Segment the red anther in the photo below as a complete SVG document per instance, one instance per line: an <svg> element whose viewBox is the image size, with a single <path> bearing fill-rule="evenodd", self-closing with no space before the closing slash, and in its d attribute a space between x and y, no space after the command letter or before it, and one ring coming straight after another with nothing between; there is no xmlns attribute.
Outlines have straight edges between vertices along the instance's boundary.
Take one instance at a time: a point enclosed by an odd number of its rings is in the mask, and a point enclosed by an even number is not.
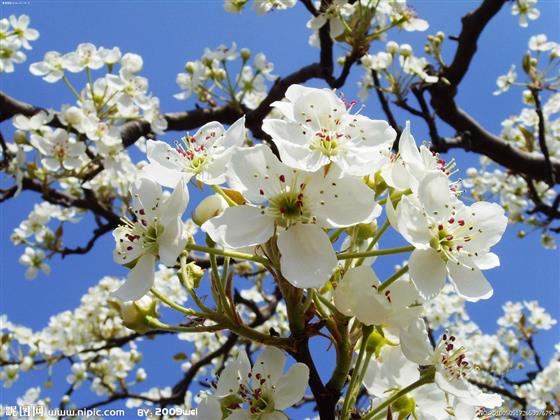
<svg viewBox="0 0 560 420"><path fill-rule="evenodd" d="M458 220L458 224L461 226L464 226L465 222L464 220Z"/></svg>
<svg viewBox="0 0 560 420"><path fill-rule="evenodd" d="M452 224L452 222L453 224L455 220L452 216L449 220L448 218L448 223Z"/></svg>
<svg viewBox="0 0 560 420"><path fill-rule="evenodd" d="M129 251L130 251L134 248L132 246L128 246L126 249Z"/></svg>
<svg viewBox="0 0 560 420"><path fill-rule="evenodd" d="M285 207L281 207L280 210L281 213L283 214L287 212L287 209Z"/></svg>
<svg viewBox="0 0 560 420"><path fill-rule="evenodd" d="M443 334L442 340L443 339L445 341L447 341L447 337L448 338L446 334Z"/></svg>
<svg viewBox="0 0 560 420"><path fill-rule="evenodd" d="M279 178L279 179L281 182L285 182L285 177L284 175L280 175Z"/></svg>
<svg viewBox="0 0 560 420"><path fill-rule="evenodd" d="M264 193L263 189L260 189L259 191L260 195L264 195Z"/></svg>
<svg viewBox="0 0 560 420"><path fill-rule="evenodd" d="M385 292L385 296L388 296L390 294L390 290L388 290Z"/></svg>
<svg viewBox="0 0 560 420"><path fill-rule="evenodd" d="M456 339L455 336L450 336L450 339L453 343Z"/></svg>
<svg viewBox="0 0 560 420"><path fill-rule="evenodd" d="M461 245L460 245L456 247L457 251L461 251L464 247Z"/></svg>
<svg viewBox="0 0 560 420"><path fill-rule="evenodd" d="M448 344L446 347L446 351L451 351L453 348L454 347L453 344Z"/></svg>
<svg viewBox="0 0 560 420"><path fill-rule="evenodd" d="M139 212L141 215L145 215L145 210L144 209L140 209Z"/></svg>
<svg viewBox="0 0 560 420"><path fill-rule="evenodd" d="M147 226L147 224L146 220L142 219L141 218L141 222L143 226Z"/></svg>
<svg viewBox="0 0 560 420"><path fill-rule="evenodd" d="M438 224L438 230L440 230L440 231L444 229L444 227L441 223L439 226Z"/></svg>
<svg viewBox="0 0 560 420"><path fill-rule="evenodd" d="M453 236L451 235L447 235L446 238L446 240L451 241L453 238Z"/></svg>

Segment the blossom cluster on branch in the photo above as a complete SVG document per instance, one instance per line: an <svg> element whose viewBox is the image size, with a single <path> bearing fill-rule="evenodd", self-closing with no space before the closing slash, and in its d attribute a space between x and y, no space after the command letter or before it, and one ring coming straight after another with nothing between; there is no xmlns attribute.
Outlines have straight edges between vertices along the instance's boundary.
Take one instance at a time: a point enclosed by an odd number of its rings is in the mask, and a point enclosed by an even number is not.
<svg viewBox="0 0 560 420"><path fill-rule="evenodd" d="M499 139L486 131L455 105L454 96L473 56L479 33L504 3L487 0L464 19L454 62L447 64L443 56L444 33L428 34L423 56L387 38L391 30L426 31L429 24L402 0L300 1L309 12L310 44L320 48L320 60L285 77L278 77L264 54L222 45L187 63L177 76L178 100L195 100L198 106L189 112L163 114L142 73L143 57L86 43L67 53L49 51L28 70L48 83L64 82L73 101L57 110L37 108L1 94L0 122L11 119L15 131L8 141L0 133L1 167L13 184L0 190L0 202L33 190L43 198L11 234L12 243L25 246L21 259L28 279L51 272L48 259L88 253L99 238L111 231L115 241L113 260L129 270L125 280L107 276L89 290L76 309L53 315L45 329L35 331L0 317L0 379L7 388L31 371L44 370L46 394L55 381L52 369L66 369L67 390L56 403L37 386L29 389L17 403L89 409L122 401L128 407L198 407L198 415L210 419L281 419L310 402L321 418L475 419L494 409L534 409L559 412L559 349L546 365L535 346L535 337L557 323L536 301L508 302L494 334L485 333L469 316L466 304L493 297L492 270L501 264L493 250L511 221L540 229L545 247L552 248L560 200L555 188L559 182L558 111L558 44L541 35L532 37L521 65L528 82L518 82L514 67L497 81L499 94L514 86L524 86L522 113L505 121ZM192 350L173 354L178 380L171 386L145 387L149 369L141 366L144 343L164 335L188 343ZM39 37L26 15L0 20L0 72L9 72L26 57L18 50ZM359 85L363 101L374 91L388 120L371 118L339 92L356 62L365 70ZM442 154L455 146L483 154L480 169L470 168L464 181L458 178L459 166ZM427 123L432 143L416 145L410 120L399 126L391 110L394 104ZM315 340L327 340L335 361L327 379L310 351ZM64 231L93 218L91 240L73 248L64 242ZM522 26L537 18L536 0L517 0L511 5ZM296 0L253 0L252 5L258 15L295 7ZM87 387L100 399L85 406L77 405L77 391ZM458 130L455 138L440 137L436 116ZM379 276L395 254L404 260L382 281ZM225 0L226 11L242 12L249 0ZM160 137L167 131L187 131L171 144ZM325 81L329 88L313 88L303 85L313 77ZM128 147L135 144L144 157L136 163ZM333 45L342 45L348 53L334 60ZM401 240L399 246L387 247L388 238ZM334 76L334 62L341 66L340 76ZM513 155L510 165L502 148ZM369 50L385 41L378 53Z"/></svg>

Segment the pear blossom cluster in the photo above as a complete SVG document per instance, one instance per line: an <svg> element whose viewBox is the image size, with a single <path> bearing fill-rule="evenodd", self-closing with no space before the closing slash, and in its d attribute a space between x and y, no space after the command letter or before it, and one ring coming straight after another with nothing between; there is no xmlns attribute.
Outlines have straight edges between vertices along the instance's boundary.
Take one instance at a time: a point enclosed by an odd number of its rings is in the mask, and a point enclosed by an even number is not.
<svg viewBox="0 0 560 420"><path fill-rule="evenodd" d="M193 94L202 103L207 103L213 106L219 103L226 103L241 104L250 109L256 108L265 97L268 90L266 81L273 81L278 77L273 74L274 64L269 62L263 53L256 54L250 64L252 52L246 48L238 49L234 42L231 46L221 45L213 50L206 48L200 60L186 62L183 73L177 75L176 81L181 91L174 95L176 99L183 100L189 99Z"/></svg>
<svg viewBox="0 0 560 420"><path fill-rule="evenodd" d="M39 32L35 29L29 27L30 23L30 18L26 15L12 15L0 19L0 73L10 73L14 72L15 68L14 64L20 64L26 61L27 57L23 50L32 50L30 42L35 41L39 38Z"/></svg>
<svg viewBox="0 0 560 420"><path fill-rule="evenodd" d="M469 168L464 184L475 199L493 198L498 200L507 213L510 223L524 224L530 231L522 228L518 232L518 236L523 237L533 230L541 231L541 244L546 248L556 249L554 236L550 229L550 223L534 214L529 213L532 207L532 196L536 196L543 204L551 206L558 192L545 181L529 181L524 178L501 169L487 157L480 157L480 168ZM542 155L540 140L540 122L532 89L536 86L547 86L553 91L558 84L558 76L551 73L544 63L554 64L559 61L558 43L549 40L544 33L530 37L528 45L529 49L523 60L523 71L528 80L521 82L513 65L507 75L500 76L497 81L498 89L495 94L503 93L513 86L526 88L522 91L521 97L525 106L518 115L512 115L502 121L500 137L519 150L536 155ZM555 92L546 96L540 88L536 91L540 98L544 130L544 140L548 155L554 159L560 158L560 137L558 113L560 109L560 95Z"/></svg>
<svg viewBox="0 0 560 420"><path fill-rule="evenodd" d="M423 145L417 148L408 123L400 138L397 154L391 150L397 133L385 122L363 116L331 90L292 85L283 100L273 103L275 113L263 121L263 130L270 135L278 150L279 158L265 145L247 146L243 117L226 129L218 123L210 123L172 147L163 142L147 142L148 161L131 190L131 217L115 230L115 261L131 269L126 282L112 294L126 305L144 306L142 302L154 288L154 267L158 260L169 268L179 265L183 285L195 296L205 272L185 263L185 250L190 249L257 261L278 280L309 292L335 286L331 306L356 323L381 329L385 334L379 337L374 351L378 358L384 345L396 346L409 363L431 367L430 373L405 380L436 382L443 402L456 397L454 409L473 416L478 407L495 408L502 403L497 395L483 393L467 380L465 354L457 355L445 334L435 351L430 345L422 304L440 295L447 277L459 297L472 302L491 297L492 288L482 271L499 266L499 257L490 251L505 231L507 220L500 205L483 202L467 205L461 201L461 184L453 179L455 162L446 162ZM302 399L305 387L293 395L275 396L283 378L266 371L256 374L242 352L222 372L215 392L200 402L203 410L235 417L243 410L251 415L273 415ZM375 252L373 239L383 210L380 197L385 197L386 227L392 226L410 245L398 252L412 252L408 264L400 268L390 279L382 284L371 266ZM196 245L196 238L187 236L182 218L188 203L188 183L208 184L216 193L199 204L192 216L214 248ZM218 285L213 299L228 312L228 298ZM213 267L210 281L228 278L226 268ZM337 252L333 237L343 239L342 252ZM364 226L365 238L358 239L357 226ZM267 347L259 358L275 352ZM273 328L278 336L286 330ZM164 193L161 186L174 189ZM183 368L193 366L189 360Z"/></svg>
<svg viewBox="0 0 560 420"><path fill-rule="evenodd" d="M225 0L224 5L225 10L231 13L240 13L248 3L253 3L252 4L252 8L259 17L273 11L281 11L286 10L295 6L298 0L254 0L250 2L250 0Z"/></svg>
<svg viewBox="0 0 560 420"><path fill-rule="evenodd" d="M412 83L422 81L429 84L438 82L438 77L427 73L428 60L424 57L419 57L414 54L412 47L408 44L398 44L394 41L388 41L386 45L385 51L380 51L375 54L366 54L361 59L361 63L364 70L364 73L359 83L359 96L362 101L366 101L372 89L376 89L371 72L374 71L387 81L387 85L382 88L383 91L394 95L398 98L404 98L409 90ZM398 67L395 66L398 61Z"/></svg>
<svg viewBox="0 0 560 420"><path fill-rule="evenodd" d="M537 20L540 16L540 12L536 6L539 0L516 0L512 3L511 10L511 14L518 17L518 22L520 27L524 28L528 27L530 20Z"/></svg>
<svg viewBox="0 0 560 420"><path fill-rule="evenodd" d="M13 189L2 190L2 201L29 189L43 194L43 199L14 230L9 239L24 249L19 261L28 280L50 272L50 259L87 252L102 233L113 232L113 261L126 271L124 278L104 277L85 292L76 308L53 315L43 329L30 329L0 315L0 379L5 389L30 376L42 376L44 386L29 388L16 403L76 409L86 405L78 393L85 388L100 399L93 407L121 400L128 409L162 407L198 410L201 419L288 419L296 408L313 401L321 413L324 394L333 394L332 416L342 419L478 419L491 409L560 409L560 347L548 361L536 349L541 336L553 333L558 320L530 296L520 302L504 301L495 332L484 331L469 314L476 303L493 297L494 270L502 263L496 249L509 223L521 223L541 231L544 247L555 248L549 224L531 213L531 197L537 196L544 205L554 205L557 191L545 181L533 181L503 170L486 157L461 180L458 164L415 140L410 120L401 128L366 114L363 108L337 90L293 84L283 88L266 56L232 44L205 49L201 59L187 62L175 80L180 90L174 97L214 108L234 109L236 116L224 122L210 121L173 138L165 134L174 115L162 115L159 99L150 92L141 56L83 42L70 52L49 51L28 70L48 83L67 86L69 102L57 108L12 116L13 142L2 141L0 166L14 179ZM325 2L302 2L311 12L309 44L319 46L327 38L352 51L337 60L340 66L360 62L364 72L358 94L364 103L373 88L406 110L407 95L417 87L443 82L431 63L444 67L442 48L445 34L428 35L423 57L408 44L386 40L389 29L424 32L430 27L405 0L336 0ZM525 109L503 121L500 137L521 151L542 157L543 126L548 156L560 160L558 113L560 109L559 78L553 71L560 58L559 45L542 34L531 37L521 64L498 78L496 96L520 85ZM0 72L11 72L38 35L25 15L0 20ZM141 363L158 336L173 345L161 344L161 367L176 376L176 384L159 386L145 383L153 373ZM237 14L250 7L259 15L290 9L299 2L288 0L224 0L224 10ZM71 247L63 239L64 232L83 219L94 206L94 239L84 246ZM324 367L315 365L307 342L327 338L326 352L334 359L331 379L322 378ZM534 0L515 0L511 10L522 27L540 16ZM281 90L258 128L267 138L258 143L254 113L270 93L271 85ZM387 275L385 256L398 257L400 262ZM372 41L385 41L385 50L369 53ZM130 140L126 132L142 127L143 137ZM52 391L60 383L67 391L61 396ZM170 413L162 418L184 418Z"/></svg>

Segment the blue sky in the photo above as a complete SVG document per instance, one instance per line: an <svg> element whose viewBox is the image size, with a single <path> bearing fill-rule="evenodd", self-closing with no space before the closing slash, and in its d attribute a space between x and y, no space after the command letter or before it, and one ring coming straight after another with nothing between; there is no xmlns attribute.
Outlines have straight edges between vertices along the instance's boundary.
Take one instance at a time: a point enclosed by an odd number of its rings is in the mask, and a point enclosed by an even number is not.
<svg viewBox="0 0 560 420"><path fill-rule="evenodd" d="M63 84L48 84L27 72L28 65L41 59L47 50L72 51L80 41L107 47L119 46L123 52L136 52L144 57L144 69L141 74L149 79L151 91L160 98L164 113L192 109L194 103L177 101L171 96L179 90L175 83L176 73L181 72L186 61L199 58L205 48L235 41L239 47L248 47L255 53L262 51L275 65L275 74L284 75L318 59L318 50L308 46L307 13L301 5L287 12L275 13L259 18L250 9L237 16L225 13L221 1L71 1L32 2L28 4L2 5L1 16L26 13L42 36L33 45L26 63L18 66L14 74L0 76L0 89L21 100L45 107L59 108L64 103L72 103L73 97ZM53 273L30 282L23 278L24 268L17 261L24 248L14 248L9 240L10 233L31 210L38 197L30 192L0 206L0 312L8 314L10 320L37 329L45 326L50 315L76 307L81 296L104 275L122 275L125 271L111 261L112 239L109 234L101 239L88 256L70 256L63 262L56 260L52 262ZM518 63L527 46L529 35L545 32L552 39L559 40L559 3L555 1L540 1L541 18L526 29L519 28L507 5L482 36L480 48L458 95L459 104L487 128L498 133L502 119L521 110L520 94L513 92L497 97L492 95L496 77L506 72L511 63ZM542 250L537 233L521 241L515 237L517 227L510 227L495 251L501 256L502 266L487 273L495 289L494 298L470 306L471 317L489 332L495 331L495 320L501 313L501 305L508 300L537 300L558 319L560 312L559 252ZM458 35L461 16L478 5L478 1L441 1L410 1L419 14L430 22L429 34L441 30L447 34ZM150 385L172 385L181 375L177 365L166 356L185 349L186 344L166 337L160 344L153 342L146 345L145 363ZM46 380L45 372L24 376L10 390L0 389L0 403L12 402L29 387L38 385ZM538 335L536 343L547 361L552 354L554 345L560 338L558 329ZM390 32L390 39L411 43L416 51L422 51L424 35ZM72 246L87 241L82 232L89 231L88 223L69 228L66 243ZM477 163L477 155L454 152L447 157L456 157L462 169ZM356 68L343 91L347 98L355 97L360 70ZM372 95L363 112L370 117L385 118ZM427 139L427 130L421 121L413 120L412 128L417 141ZM50 393L56 400L67 387L62 378ZM325 354L322 345L313 349L321 361L331 360L332 352ZM381 279L393 268L391 263L379 269ZM84 74L70 79L78 86L84 82ZM440 124L442 134L453 135L453 130ZM401 125L408 116L395 110ZM382 246L392 246L398 243L389 237ZM370 52L376 52L384 47L374 44ZM2 124L3 133L11 133L8 125ZM82 401L92 401L93 395L87 395ZM180 134L172 133L164 138L171 139Z"/></svg>

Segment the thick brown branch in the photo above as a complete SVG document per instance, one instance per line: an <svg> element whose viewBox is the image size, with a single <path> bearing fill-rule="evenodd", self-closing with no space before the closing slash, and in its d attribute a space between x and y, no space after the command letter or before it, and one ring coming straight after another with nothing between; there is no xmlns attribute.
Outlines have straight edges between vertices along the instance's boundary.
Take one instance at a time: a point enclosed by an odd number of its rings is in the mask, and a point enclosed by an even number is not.
<svg viewBox="0 0 560 420"><path fill-rule="evenodd" d="M500 10L507 0L485 0L477 9L462 18L462 29L458 39L458 44L452 64L444 70L443 75L452 85L457 86L466 74L477 49L477 42L483 30L488 23Z"/></svg>
<svg viewBox="0 0 560 420"><path fill-rule="evenodd" d="M470 116L456 105L452 88L441 81L428 88L431 94L431 99L430 103L440 118L455 129L460 134L464 135L463 140L452 143L441 142L435 150L443 153L451 148L460 148L482 154L515 173L524 174L534 179L549 180L549 166L543 156L536 156L517 149L511 144L494 135L483 128ZM560 161L551 158L551 164L554 169L554 183L560 183Z"/></svg>

